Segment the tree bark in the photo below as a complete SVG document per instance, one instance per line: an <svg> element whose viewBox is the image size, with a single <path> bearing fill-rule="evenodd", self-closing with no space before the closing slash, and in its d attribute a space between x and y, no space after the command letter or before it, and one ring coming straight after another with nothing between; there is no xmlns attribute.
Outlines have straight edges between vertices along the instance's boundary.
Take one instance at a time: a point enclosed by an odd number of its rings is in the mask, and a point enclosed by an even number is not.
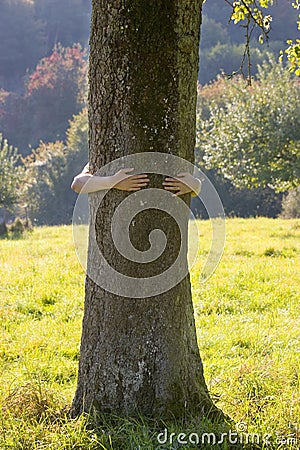
<svg viewBox="0 0 300 450"><path fill-rule="evenodd" d="M89 162L93 172L117 158L140 152L162 152L175 155L194 163L195 117L199 38L202 1L160 0L94 0L92 13L89 78L90 84L89 102L90 146ZM203 374L203 368L197 344L189 274L181 282L168 291L154 297L130 299L113 294L100 287L87 275L85 285L85 302L77 388L71 410L74 417L85 411L110 412L122 415L139 413L152 416L180 416L188 411L197 411L200 415L216 410L209 396ZM154 263L138 264L128 261L118 253L111 239L110 232L111 219L117 206L130 194L111 189L105 196L97 213L96 224L97 241L108 262L117 270L129 276L147 277L155 275L173 261L178 251L180 236L176 222L164 212L154 209L138 214L130 231L131 240L134 246L143 252L149 248L148 234L155 228L163 229L167 237L166 251ZM150 174L150 187L161 187L163 176ZM189 194L182 197L189 206ZM185 239L187 235L188 213L186 217Z"/></svg>

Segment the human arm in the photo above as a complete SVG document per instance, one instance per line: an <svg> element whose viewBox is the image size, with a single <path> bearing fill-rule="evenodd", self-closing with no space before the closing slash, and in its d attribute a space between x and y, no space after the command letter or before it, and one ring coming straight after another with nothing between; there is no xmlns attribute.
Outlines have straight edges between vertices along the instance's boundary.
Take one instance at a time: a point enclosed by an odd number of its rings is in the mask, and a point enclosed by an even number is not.
<svg viewBox="0 0 300 450"><path fill-rule="evenodd" d="M120 170L112 176L103 176L93 175L89 172L84 170L78 175L74 179L70 187L76 192L82 194L95 192L100 190L104 190L113 188L121 190L130 191L136 191L147 185L149 181L148 177L144 174L136 175L131 175L127 173L135 169L131 168L126 168ZM84 169L88 168L86 165Z"/></svg>
<svg viewBox="0 0 300 450"><path fill-rule="evenodd" d="M196 178L188 172L178 173L176 178L166 177L163 183L164 189L171 191L179 191L172 194L175 196L184 195L182 194L191 193L192 196L196 196L200 193L201 189L201 181L197 178Z"/></svg>

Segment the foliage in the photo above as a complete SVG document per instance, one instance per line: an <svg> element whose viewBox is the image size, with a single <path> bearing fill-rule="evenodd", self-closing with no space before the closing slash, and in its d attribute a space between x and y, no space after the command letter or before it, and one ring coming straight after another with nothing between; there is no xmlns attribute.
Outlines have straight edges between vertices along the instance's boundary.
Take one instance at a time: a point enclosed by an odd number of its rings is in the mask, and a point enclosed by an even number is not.
<svg viewBox="0 0 300 450"><path fill-rule="evenodd" d="M86 107L78 114L73 116L73 118L70 122L70 125L67 131L67 145L69 150L72 154L70 159L74 159L74 155L79 155L78 158L80 161L80 165L87 162L88 156L88 112Z"/></svg>
<svg viewBox="0 0 300 450"><path fill-rule="evenodd" d="M204 14L216 21L218 25L222 25L228 31L230 38L230 44L236 43L237 44L245 43L242 57L238 64L234 67L233 71L244 73L246 64L247 66L248 77L255 72L255 64L252 64L252 54L253 50L249 50L257 41L261 42L268 41L270 37L272 41L280 41L280 49L286 47L286 41L290 39L289 47L286 52L290 61L290 69L294 70L299 46L299 42L293 43L293 40L298 38L298 34L296 25L297 19L297 15L293 8L288 6L288 2L273 2L273 0L241 0L237 1L225 0L221 3L220 0L210 0L204 3ZM205 20L201 36L205 36ZM298 1L289 6L299 7ZM219 29L215 27L216 34L219 35ZM229 40L221 42L228 45Z"/></svg>
<svg viewBox="0 0 300 450"><path fill-rule="evenodd" d="M61 218L65 211L65 206L63 202L63 193L61 189L61 180L64 175L66 160L66 150L65 146L62 142L58 142L45 144L41 143L39 147L23 160L26 171L26 178L23 193L23 198L30 206L30 216L34 218L36 223L41 224L50 223L48 224L62 223Z"/></svg>
<svg viewBox="0 0 300 450"><path fill-rule="evenodd" d="M79 113L86 101L86 93L87 89L86 80L87 65L85 52L78 44L71 48L64 48L58 44L51 55L42 59L37 66L35 71L30 75L26 83L24 95L13 94L0 91L0 125L4 134L13 144L17 146L22 154L28 154L28 146L36 147L40 140L49 141L64 140L69 121L73 114Z"/></svg>
<svg viewBox="0 0 300 450"><path fill-rule="evenodd" d="M288 46L289 45L285 52L287 54L287 58L290 64L289 68L290 72L295 72L296 76L300 76L300 39L296 39L294 42L291 38L287 42ZM300 4L299 0L295 0L295 1L292 5L295 9L299 10L300 8ZM298 30L300 30L300 21L299 19L297 23L298 25ZM297 18L300 19L300 13Z"/></svg>
<svg viewBox="0 0 300 450"><path fill-rule="evenodd" d="M236 24L242 22L242 25L245 29L246 45L243 59L241 65L241 72L243 69L244 61L247 57L248 67L248 77L250 77L250 43L253 32L257 26L260 29L261 33L259 37L259 42L262 43L268 39L271 26L272 18L269 14L265 14L264 9L267 9L273 5L273 0L239 0L231 2L227 0L227 3L231 4L232 8L231 20Z"/></svg>
<svg viewBox="0 0 300 450"><path fill-rule="evenodd" d="M269 32L271 28L272 16L263 11L273 5L274 1L272 0L237 0L232 3L227 0L226 1L232 5L232 12L231 19L236 23L242 22L246 30L246 51L250 72L250 60L249 43L253 31L256 26L260 27L261 33L259 40L261 43L269 37ZM290 63L289 68L290 72L294 72L298 75L300 75L300 40L296 38L296 43L291 40L287 42L289 45L285 52ZM300 8L299 0L292 3L292 7L296 9ZM298 22L298 29L300 29L300 22Z"/></svg>
<svg viewBox="0 0 300 450"><path fill-rule="evenodd" d="M162 423L157 420L129 417L125 419L106 415L98 418L84 414L76 420L68 418L66 412L71 403L76 387L84 295L84 273L76 258L71 226L37 227L21 241L0 239L1 266L0 318L2 327L0 347L0 404L0 448L13 450L45 448L59 450L71 449L108 450L158 449L157 434L167 427L170 433L201 433L203 428L215 433L216 427L197 418ZM201 247L200 264L192 267L191 276L196 326L207 383L211 394L219 406L237 423L244 423L248 433L271 434L274 445L264 447L274 450L280 445L277 441L297 433L296 425L300 414L299 379L299 317L300 313L299 294L300 289L299 258L300 220L260 219L227 219L226 224L226 244L224 254L215 274L204 284L199 283L200 266L205 263L210 246L211 224L207 221L197 221L201 232ZM290 442L289 450L299 450L299 443ZM172 445L165 445L160 448L179 448L174 440ZM195 445L188 445L181 448L195 450ZM240 444L234 444L233 449L241 450ZM249 444L248 450L255 448ZM219 448L215 446L200 448Z"/></svg>
<svg viewBox="0 0 300 450"><path fill-rule="evenodd" d="M282 194L276 193L270 188L262 188L260 187L252 189L244 188L238 188L215 169L205 170L202 166L202 171L207 175L209 179L213 184L219 195L223 205L226 217L242 217L246 218L251 217L257 217L262 216L275 218L281 213ZM191 207L195 217L207 219L208 217L207 213L201 201L193 197Z"/></svg>
<svg viewBox="0 0 300 450"><path fill-rule="evenodd" d="M291 78L288 71L283 68L281 64L276 64L271 60L259 68L258 81L254 82L252 87L246 86L243 80L237 78L233 81L223 80L224 88L220 107L216 101L212 101L208 107L209 111L209 118L204 121L198 113L198 135L199 145L198 160L208 168L218 168L226 178L239 187L250 187L269 186L279 191L283 191L298 185L300 180L300 113L299 108L300 94L299 83Z"/></svg>
<svg viewBox="0 0 300 450"><path fill-rule="evenodd" d="M3 134L12 144L18 148L21 154L28 152L28 148L31 131L31 122L28 117L30 117L26 101L23 95L17 94L19 93L0 90L0 129L2 130Z"/></svg>
<svg viewBox="0 0 300 450"><path fill-rule="evenodd" d="M289 46L285 51L286 54L290 64L290 69L289 67L290 72L295 72L296 76L300 76L300 39L296 39L295 43L291 40L286 41L289 45Z"/></svg>
<svg viewBox="0 0 300 450"><path fill-rule="evenodd" d="M78 42L83 46L87 47L89 35L89 19L92 3L88 0L14 0L0 0L0 16L1 20L0 33L0 85L8 90L22 91L22 79L28 70L31 71L41 57L48 56L59 42L65 47L72 47L74 43Z"/></svg>
<svg viewBox="0 0 300 450"><path fill-rule="evenodd" d="M69 119L80 111L85 103L86 85L86 67L85 53L78 44L69 49L58 45L50 56L42 59L31 76L26 84L25 98L31 119L31 136L30 145L36 145L37 141L41 139L45 141L53 141L59 139L64 139Z"/></svg>
<svg viewBox="0 0 300 450"><path fill-rule="evenodd" d="M83 109L81 113L74 117L67 132L67 140L66 145L60 141L53 143L43 143L28 156L22 160L26 169L26 181L22 195L23 202L30 205L30 216L37 224L55 224L70 223L72 218L72 213L76 198L76 194L70 188L71 183L75 175L82 169L88 158L87 142L87 110Z"/></svg>
<svg viewBox="0 0 300 450"><path fill-rule="evenodd" d="M296 218L300 218L300 187L297 188L289 191L284 197L282 203L282 211L280 217L287 219Z"/></svg>
<svg viewBox="0 0 300 450"><path fill-rule="evenodd" d="M245 56L245 35L244 26L234 25L232 20L228 23L232 10L232 6L224 1L216 0L210 0L204 4L200 44L200 61L199 80L202 85L214 80L221 71L230 76L230 75L242 70L241 63ZM262 63L267 57L267 53L272 53L279 56L281 50L285 47L287 39L296 36L292 26L296 29L296 19L292 8L288 8L284 5L276 3L272 9L272 15L273 19L271 23L270 38L267 46L263 46L258 43L258 35L253 33L250 40L251 46L251 76L257 74L257 65Z"/></svg>
<svg viewBox="0 0 300 450"><path fill-rule="evenodd" d="M0 133L0 208L5 208L9 210L12 210L18 198L18 186L20 185L22 177L22 172L19 165L18 167L19 155L17 149L8 144L7 140L2 138L2 136Z"/></svg>

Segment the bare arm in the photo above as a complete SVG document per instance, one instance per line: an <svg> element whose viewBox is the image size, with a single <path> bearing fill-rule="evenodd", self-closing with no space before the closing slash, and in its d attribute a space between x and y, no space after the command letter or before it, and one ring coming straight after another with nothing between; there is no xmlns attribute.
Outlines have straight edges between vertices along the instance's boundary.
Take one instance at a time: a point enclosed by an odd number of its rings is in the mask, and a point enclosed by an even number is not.
<svg viewBox="0 0 300 450"><path fill-rule="evenodd" d="M97 176L83 170L80 174L75 177L71 185L71 187L75 192L83 194L88 193L114 188L121 190L130 191L134 191L138 190L142 187L146 186L149 181L148 177L144 174L138 175L131 175L127 173L130 172L134 169L132 168L128 169L121 169L115 174L111 176Z"/></svg>
<svg viewBox="0 0 300 450"><path fill-rule="evenodd" d="M109 189L112 185L112 177L94 176L91 174L87 174L81 173L75 177L71 185L71 187L75 192L83 194L88 193L94 192L100 190Z"/></svg>

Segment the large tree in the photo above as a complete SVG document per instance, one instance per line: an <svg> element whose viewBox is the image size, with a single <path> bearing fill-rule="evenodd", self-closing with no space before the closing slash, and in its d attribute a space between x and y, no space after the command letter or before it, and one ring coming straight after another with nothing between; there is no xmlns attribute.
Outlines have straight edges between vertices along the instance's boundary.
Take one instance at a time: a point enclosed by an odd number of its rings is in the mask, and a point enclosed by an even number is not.
<svg viewBox="0 0 300 450"><path fill-rule="evenodd" d="M196 90L200 22L201 18L201 1L130 0L107 2L103 0L93 0L90 45L89 92L89 132L90 148L89 161L92 172L118 158L141 152L163 152L178 156L190 162L194 162ZM99 286L87 275L85 285L85 303L77 388L71 411L73 416L92 410L128 414L139 412L152 415L180 415L187 411L218 412L211 401L205 382L196 337L189 275L168 291L156 296L141 298L127 298L108 292ZM154 263L138 264L125 260L116 249L110 235L111 218L117 206L128 194L112 190L105 197L97 213L96 224L97 241L110 264L128 276L150 277L165 269L176 257L180 244L180 233L174 219L158 209L152 208L136 216L130 237L134 246L141 251L147 250L149 233L155 229L162 229L167 237L168 243L166 250ZM162 176L156 175L151 178L150 187L162 187ZM189 205L190 197L186 194L183 200ZM185 224L189 221L186 213Z"/></svg>
<svg viewBox="0 0 300 450"><path fill-rule="evenodd" d="M89 162L92 173L121 157L142 152L162 152L180 157L189 162L194 162L195 116L199 37L202 1L160 0L114 0L108 3L103 0L93 0L90 46L89 141L90 145ZM180 415L188 411L219 413L210 398L203 374L203 368L197 344L189 275L169 290L153 297L128 298L104 289L89 276L89 266L93 265L93 249L90 244L88 258L88 273L85 284L85 303L77 388L71 410L73 417L84 411L112 412L122 414L140 413L154 415ZM160 229L164 231L168 244L165 251L154 263L138 264L125 259L117 250L111 238L111 223L115 210L127 194L110 189L96 212L97 202L91 201L91 217L95 218L96 241L108 262L118 271L129 277L147 278L153 276L172 263L179 251L180 233L173 218L153 207L135 217L129 230L133 246L141 252L148 250L151 230ZM270 20L255 10L256 0L246 0L232 4L235 22L246 20L249 32L252 21L257 22L266 35ZM150 187L162 187L162 176L152 176ZM257 0L262 8L267 8L272 0ZM183 229L186 242L188 214L186 214ZM189 205L190 197L186 195L183 200Z"/></svg>

